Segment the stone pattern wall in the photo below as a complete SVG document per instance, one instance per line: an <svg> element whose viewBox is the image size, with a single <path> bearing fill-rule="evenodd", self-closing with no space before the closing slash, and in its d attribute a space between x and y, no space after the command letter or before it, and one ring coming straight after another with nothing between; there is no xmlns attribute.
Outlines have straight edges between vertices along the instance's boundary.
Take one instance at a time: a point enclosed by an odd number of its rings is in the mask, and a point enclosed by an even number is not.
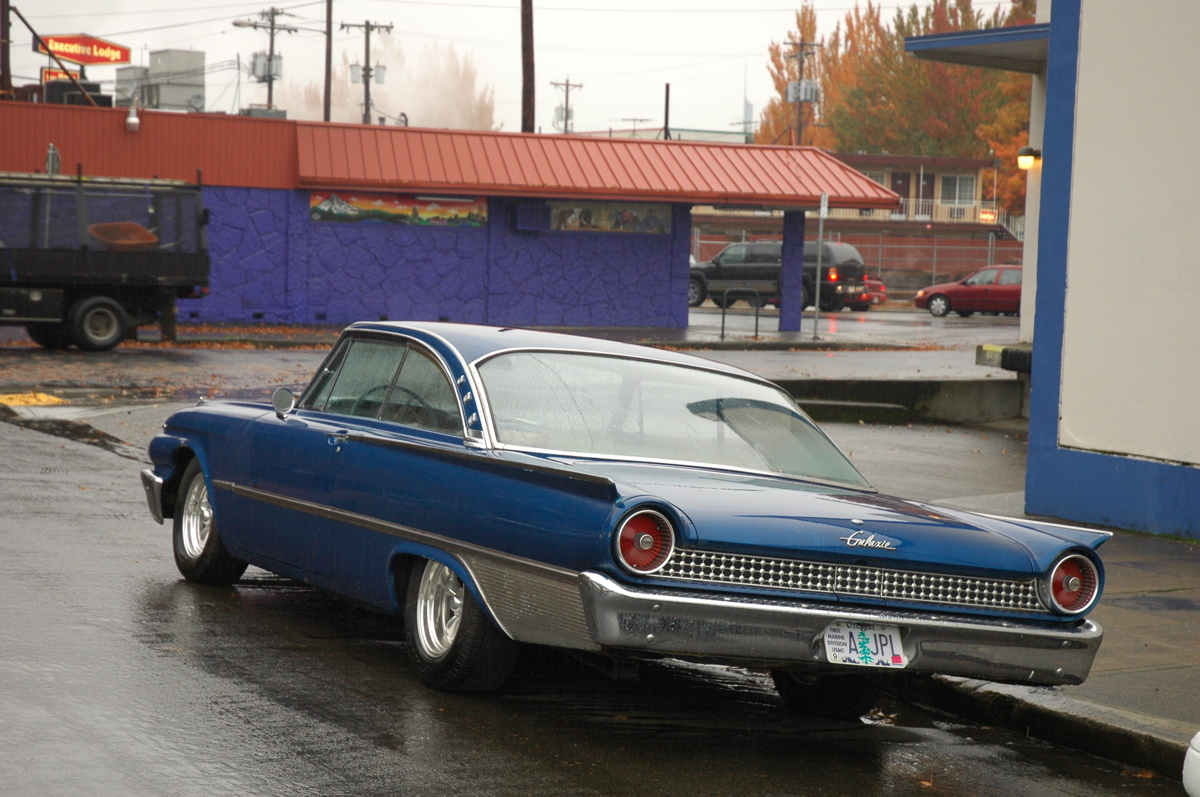
<svg viewBox="0 0 1200 797"><path fill-rule="evenodd" d="M181 300L177 309L181 321L309 323L343 324L358 320L436 320L518 326L685 327L690 221L687 205L672 205L673 233L664 235L518 230L515 222L518 200L490 199L489 221L485 229L315 222L309 219L308 192L214 187L205 189L205 202L210 211L209 245L213 263L209 296L199 300Z"/></svg>

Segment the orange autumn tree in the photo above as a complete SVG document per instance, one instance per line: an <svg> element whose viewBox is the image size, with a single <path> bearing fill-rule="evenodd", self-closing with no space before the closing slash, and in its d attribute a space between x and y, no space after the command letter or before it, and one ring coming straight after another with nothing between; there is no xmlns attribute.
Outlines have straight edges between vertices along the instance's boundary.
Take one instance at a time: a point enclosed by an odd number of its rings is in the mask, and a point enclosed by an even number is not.
<svg viewBox="0 0 1200 797"><path fill-rule="evenodd" d="M805 78L819 82L821 93L817 104L804 103L803 143L841 152L891 153L951 157L989 157L989 151L1001 159L999 199L1006 210L1020 213L1023 207L1024 182L1007 150L1015 150L1028 125L1029 77L994 70L921 61L903 51L905 37L1032 23L1035 0L1014 0L1006 12L999 7L989 16L973 8L971 0L936 0L928 6L898 10L890 20L884 18L881 7L870 1L850 11L827 38L818 38L813 0L806 0L796 15L797 28L784 43L771 43L768 68L778 92L763 110L756 139L758 143L790 143L795 125L795 105L786 102L786 85L797 76L796 41L815 44L806 48ZM991 199L990 185L983 196Z"/></svg>

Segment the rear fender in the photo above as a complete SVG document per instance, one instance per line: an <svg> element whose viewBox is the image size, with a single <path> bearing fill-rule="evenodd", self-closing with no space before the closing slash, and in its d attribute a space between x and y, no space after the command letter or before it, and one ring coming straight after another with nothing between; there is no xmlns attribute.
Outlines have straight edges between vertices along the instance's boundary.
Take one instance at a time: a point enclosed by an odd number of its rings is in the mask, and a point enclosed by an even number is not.
<svg viewBox="0 0 1200 797"><path fill-rule="evenodd" d="M398 615L403 615L412 564L417 559L427 559L441 563L453 571L463 583L474 600L497 626L503 629L503 625L497 619L480 590L473 575L463 562L455 556L445 551L429 545L411 541L402 541L395 546L389 561L389 568L394 586L392 598L393 603L392 612Z"/></svg>

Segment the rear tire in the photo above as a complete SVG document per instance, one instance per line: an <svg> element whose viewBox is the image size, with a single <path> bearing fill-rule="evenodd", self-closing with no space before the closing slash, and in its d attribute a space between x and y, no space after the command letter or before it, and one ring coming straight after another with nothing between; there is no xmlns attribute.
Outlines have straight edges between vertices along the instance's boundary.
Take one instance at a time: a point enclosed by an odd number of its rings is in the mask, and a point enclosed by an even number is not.
<svg viewBox="0 0 1200 797"><path fill-rule="evenodd" d="M829 719L854 720L869 712L878 702L881 695L883 682L881 678L855 674L841 675L822 675L806 677L795 671L773 670L771 675L780 696L791 711L808 716L817 716Z"/></svg>
<svg viewBox="0 0 1200 797"><path fill-rule="evenodd" d="M839 312L844 306L844 298L841 296L836 296L831 299L822 299L821 304L821 311L830 313L835 312Z"/></svg>
<svg viewBox="0 0 1200 797"><path fill-rule="evenodd" d="M430 687L444 691L485 692L497 690L507 679L516 665L520 646L495 625L476 602L457 574L440 562L418 558L413 564L408 583L404 614L406 639L409 659L420 680Z"/></svg>
<svg viewBox="0 0 1200 797"><path fill-rule="evenodd" d="M109 297L95 296L78 301L73 307L68 315L71 341L81 350L92 351L107 351L119 344L124 339L127 325L126 315L121 305Z"/></svg>
<svg viewBox="0 0 1200 797"><path fill-rule="evenodd" d="M173 523L174 556L178 570L189 581L212 585L228 585L238 580L249 566L230 555L222 542L210 501L206 482L198 459L193 459L186 468L181 480Z"/></svg>
<svg viewBox="0 0 1200 797"><path fill-rule="evenodd" d="M688 285L688 307L696 307L702 304L707 294L705 287L702 281L696 278L690 278Z"/></svg>
<svg viewBox="0 0 1200 797"><path fill-rule="evenodd" d="M710 294L709 297L715 306L719 308L724 308L727 306L725 297L722 295ZM728 300L728 306L732 306L737 300L735 297L731 296Z"/></svg>
<svg viewBox="0 0 1200 797"><path fill-rule="evenodd" d="M974 311L968 310L957 310L956 313L961 317L965 318L969 317L974 314Z"/></svg>
<svg viewBox="0 0 1200 797"><path fill-rule="evenodd" d="M26 331L31 340L38 345L49 350L58 350L66 348L70 343L66 326L60 323L34 323L26 325Z"/></svg>

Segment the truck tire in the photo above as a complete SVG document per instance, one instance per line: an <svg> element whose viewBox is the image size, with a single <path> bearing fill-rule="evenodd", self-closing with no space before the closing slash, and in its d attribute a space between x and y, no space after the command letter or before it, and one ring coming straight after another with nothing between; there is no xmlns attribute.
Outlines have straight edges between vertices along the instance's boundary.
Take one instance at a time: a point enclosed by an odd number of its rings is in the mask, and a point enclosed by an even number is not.
<svg viewBox="0 0 1200 797"><path fill-rule="evenodd" d="M100 296L94 296L78 301L71 309L68 315L68 323L70 339L79 349L89 351L107 351L119 344L125 336L127 322L124 310L120 304L111 298Z"/></svg>
<svg viewBox="0 0 1200 797"><path fill-rule="evenodd" d="M64 323L34 323L26 325L27 334L33 342L44 348L51 350L59 350L67 347L70 343L68 332Z"/></svg>

